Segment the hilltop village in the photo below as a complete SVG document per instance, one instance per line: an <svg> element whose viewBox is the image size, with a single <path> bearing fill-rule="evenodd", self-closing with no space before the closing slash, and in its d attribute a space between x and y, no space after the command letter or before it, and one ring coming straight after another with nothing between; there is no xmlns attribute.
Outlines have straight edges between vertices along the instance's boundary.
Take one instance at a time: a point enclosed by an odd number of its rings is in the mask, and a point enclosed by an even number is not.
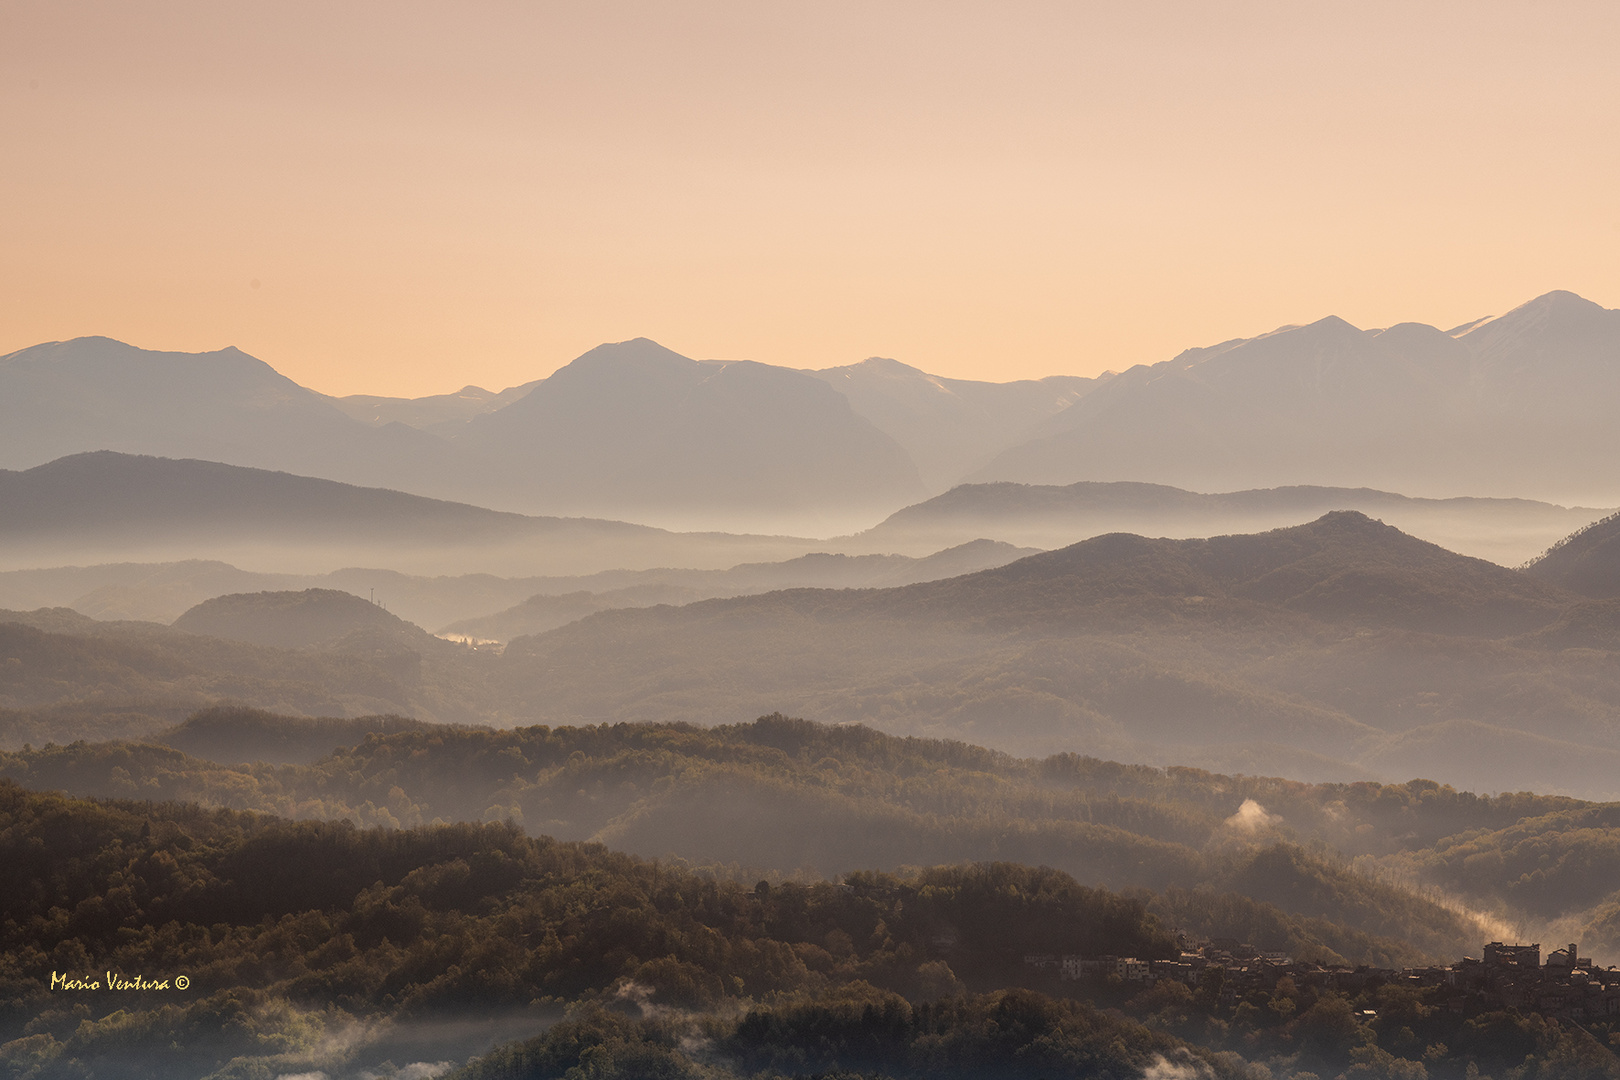
<svg viewBox="0 0 1620 1080"><path fill-rule="evenodd" d="M1229 1006L1257 990L1273 990L1286 978L1296 986L1356 994L1390 984L1431 991L1429 1001L1465 1017L1509 1008L1576 1022L1620 1015L1620 967L1600 968L1578 954L1575 942L1551 952L1543 963L1540 944L1486 943L1481 959L1463 958L1449 966L1398 969L1323 967L1223 937L1197 942L1180 935L1183 951L1176 960L1146 960L1132 957L1035 954L1024 956L1025 965L1063 981L1101 981L1152 984L1171 979L1201 989L1214 1000Z"/></svg>

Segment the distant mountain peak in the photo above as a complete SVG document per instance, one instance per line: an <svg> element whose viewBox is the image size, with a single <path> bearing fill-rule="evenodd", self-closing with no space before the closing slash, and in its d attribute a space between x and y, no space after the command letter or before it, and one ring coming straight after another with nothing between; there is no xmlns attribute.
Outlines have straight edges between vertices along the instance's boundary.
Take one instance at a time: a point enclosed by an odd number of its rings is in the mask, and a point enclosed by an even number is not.
<svg viewBox="0 0 1620 1080"><path fill-rule="evenodd" d="M1519 310L1537 308L1560 308L1578 310L1607 310L1600 305L1568 290L1552 290L1520 306Z"/></svg>
<svg viewBox="0 0 1620 1080"><path fill-rule="evenodd" d="M928 374L920 369L891 358L873 356L865 359L854 365L849 365L850 368L883 374L910 376Z"/></svg>
<svg viewBox="0 0 1620 1080"><path fill-rule="evenodd" d="M1476 329L1480 331L1501 330L1505 328L1526 329L1551 323L1585 323L1612 315L1609 310L1568 290L1553 290L1524 303L1497 318L1482 323Z"/></svg>

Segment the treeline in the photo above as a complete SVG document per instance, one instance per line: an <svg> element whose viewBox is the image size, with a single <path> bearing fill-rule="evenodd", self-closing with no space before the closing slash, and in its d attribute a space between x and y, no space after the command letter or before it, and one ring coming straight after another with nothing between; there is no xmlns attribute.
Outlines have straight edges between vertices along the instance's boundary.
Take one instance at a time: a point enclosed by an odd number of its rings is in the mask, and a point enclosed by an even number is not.
<svg viewBox="0 0 1620 1080"><path fill-rule="evenodd" d="M738 1013L628 1015L588 1004L539 1037L500 1048L447 1077L451 1080L779 1080L791 1077L839 1080L1036 1080L1054 1077L1237 1080L1450 1080L1614 1080L1620 1072L1604 1021L1578 1027L1511 1010L1463 1016L1432 1002L1432 994L1388 985L1355 997L1300 988L1287 980L1218 1005L1218 985L1196 991L1172 981L1126 998L1102 988L1099 1002L1063 999L1019 989L915 1001L860 983L817 994L788 994Z"/></svg>
<svg viewBox="0 0 1620 1080"><path fill-rule="evenodd" d="M156 744L75 744L0 755L0 774L31 787L104 797L174 799L301 818L400 828L442 821L516 821L529 833L598 841L649 857L674 858L747 879L831 876L855 868L992 860L1054 866L1093 886L1234 891L1257 897L1299 917L1327 919L1343 928L1333 944L1297 924L1277 947L1373 964L1447 960L1478 949L1480 932L1470 921L1400 886L1345 870L1341 852L1372 848L1428 860L1426 837L1463 824L1481 827L1580 812L1574 800L1527 795L1481 798L1430 783L1321 785L1111 763L1068 755L1028 762L962 743L891 737L860 727L829 727L772 715L749 724L707 729L678 724L492 730L420 725L385 716L368 722L383 729L304 765L220 764ZM295 760L354 731L359 721L284 720L249 710L210 710L162 737L164 741L224 757L243 749ZM1289 854L1256 863L1255 851L1274 848Z"/></svg>
<svg viewBox="0 0 1620 1080"><path fill-rule="evenodd" d="M1617 1077L1605 1019L1574 1030L1534 1015L1454 1013L1429 992L1384 985L1353 996L1281 981L1232 996L1217 971L1199 984L1062 983L1022 961L1029 952L1169 958L1178 951L1166 919L1225 920L1301 933L1256 901L1201 894L1126 895L1085 887L1061 871L1002 863L960 864L896 874L866 871L836 881L738 882L581 843L526 836L510 822L383 830L174 803L77 799L0 784L0 1065L4 1077L271 1077L322 1068L360 1025L551 1008L571 1017L532 1041L503 1048L465 1070L469 1080L499 1077L1008 1077L1177 1075L1259 1080L1268 1075L1369 1077ZM110 973L166 983L144 991L51 987L53 974L91 983ZM1304 866L1284 851L1268 863Z"/></svg>
<svg viewBox="0 0 1620 1080"><path fill-rule="evenodd" d="M1268 1074L1229 1052L1209 1052L1124 1017L1106 1014L1081 1001L1059 1000L1025 990L956 995L918 1003L860 982L818 995L793 994L735 1017L634 1018L599 1008L585 1008L536 1039L504 1047L451 1075L446 1080L502 1080L589 1077L610 1080L684 1080L813 1076L823 1080L855 1080L884 1077L953 1080L1031 1080L1064 1076L1125 1080L1151 1075L1204 1077L1208 1080L1259 1080ZM704 1036L704 1050L694 1050L697 1032Z"/></svg>
<svg viewBox="0 0 1620 1080"><path fill-rule="evenodd" d="M273 999L308 1014L334 1009L351 1016L523 1007L538 999L569 1000L633 983L658 1004L702 1009L729 999L818 991L862 980L900 994L949 993L967 982L983 987L1013 984L1026 976L1021 957L1032 950L1171 956L1175 943L1138 900L1084 887L1058 871L1001 864L934 868L904 879L877 873L853 875L848 882L745 886L582 844L527 837L509 823L445 825L413 830L360 830L347 823L302 822L167 803L100 803L35 793L0 782L0 957L0 1042L32 1037L28 1060L150 1055L156 1074L193 1068L231 1049L233 1032L255 1045L228 1017ZM52 972L92 981L111 971L165 980L185 974L189 988L129 996L51 990Z"/></svg>

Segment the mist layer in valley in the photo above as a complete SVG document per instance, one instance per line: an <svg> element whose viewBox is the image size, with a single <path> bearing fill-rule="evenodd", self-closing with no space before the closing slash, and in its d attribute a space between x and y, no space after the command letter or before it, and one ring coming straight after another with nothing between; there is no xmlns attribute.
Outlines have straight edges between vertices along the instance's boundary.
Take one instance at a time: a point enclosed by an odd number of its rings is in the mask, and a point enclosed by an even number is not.
<svg viewBox="0 0 1620 1080"><path fill-rule="evenodd" d="M731 586L747 596L584 612L591 599L574 590L526 601L464 628L458 645L352 594L328 588L237 593L202 601L168 625L97 620L58 608L6 615L7 668L0 705L18 711L7 742L15 746L63 710L137 702L193 708L231 700L304 716L392 713L435 722L576 724L609 721L738 722L768 709L906 734L961 738L1020 755L1071 751L1160 765L1194 760L1230 771L1324 780L1428 778L1479 791L1534 790L1612 798L1620 745L1611 717L1620 691L1611 657L1620 644L1612 598L1579 594L1558 581L1573 558L1599 549L1614 521L1597 524L1524 571L1454 554L1352 511L1336 511L1304 526L1200 541L1113 534L1029 557L993 544L944 555L936 571L963 557L985 559L986 570L889 587L756 589L770 575L873 569L872 562L834 557L730 570ZM928 577L928 562L880 561L877 572ZM465 644L531 628L493 649Z"/></svg>
<svg viewBox="0 0 1620 1080"><path fill-rule="evenodd" d="M1492 320L1364 331L1331 317L1103 376L995 383L945 379L885 358L811 371L681 356L643 338L600 347L524 385L414 399L321 396L241 352L158 353L95 337L0 356L0 862L25 872L1 876L0 1070L17 1076L426 1077L486 1053L455 1075L974 1075L1017 1059L1041 1075L1543 1075L1602 1056L1613 1022L1538 999L1446 997L1444 966L1498 938L1580 941L1566 956L1619 962L1620 532L1610 419L1620 401L1620 313L1554 292ZM196 971L200 991L179 1006L61 1007L35 975L52 968ZM1083 953L1174 965L1213 957L1236 988L1262 950L1289 973L1224 995L1220 980L1062 981L1036 958Z"/></svg>

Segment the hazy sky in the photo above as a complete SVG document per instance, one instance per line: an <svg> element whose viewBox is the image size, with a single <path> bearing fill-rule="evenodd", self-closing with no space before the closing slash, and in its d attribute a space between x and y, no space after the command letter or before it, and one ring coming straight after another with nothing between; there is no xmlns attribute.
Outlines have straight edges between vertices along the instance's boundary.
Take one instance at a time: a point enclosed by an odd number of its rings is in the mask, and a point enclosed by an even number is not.
<svg viewBox="0 0 1620 1080"><path fill-rule="evenodd" d="M235 344L320 391L415 395L538 378L595 344L644 334L688 354L820 368L885 354L947 376L997 379L1097 371L1164 359L1184 348L1335 314L1367 327L1411 319L1451 326L1558 287L1620 307L1620 3L1606 2L1286 2L856 3L98 2L0 2L0 351L96 332L151 348L194 350Z"/></svg>

